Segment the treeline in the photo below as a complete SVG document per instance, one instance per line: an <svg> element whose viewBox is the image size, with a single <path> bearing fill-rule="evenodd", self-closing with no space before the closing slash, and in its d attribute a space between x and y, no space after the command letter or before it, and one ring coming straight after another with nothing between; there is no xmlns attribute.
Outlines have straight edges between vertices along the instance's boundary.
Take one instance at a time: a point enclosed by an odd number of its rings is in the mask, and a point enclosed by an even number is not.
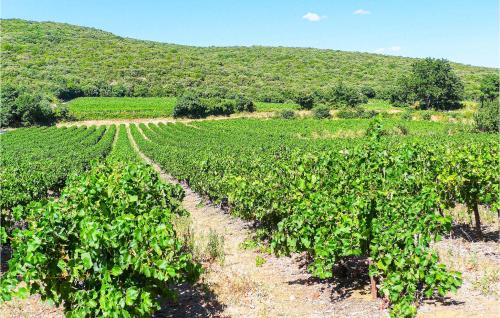
<svg viewBox="0 0 500 318"><path fill-rule="evenodd" d="M374 54L315 49L272 47L194 47L135 40L116 36L110 33L91 28L80 27L67 24L3 19L1 23L2 33L2 81L41 87L61 99L68 99L81 96L180 96L184 91L200 88L216 97L230 98L235 94L241 94L258 101L282 102L292 98L296 93L304 88L315 91L341 81L359 88L369 87L379 94L385 95L387 89L394 85L400 74L410 69L415 59ZM495 69L454 64L453 68L464 83L466 98L476 98L479 92L478 80L482 75L496 73Z"/></svg>

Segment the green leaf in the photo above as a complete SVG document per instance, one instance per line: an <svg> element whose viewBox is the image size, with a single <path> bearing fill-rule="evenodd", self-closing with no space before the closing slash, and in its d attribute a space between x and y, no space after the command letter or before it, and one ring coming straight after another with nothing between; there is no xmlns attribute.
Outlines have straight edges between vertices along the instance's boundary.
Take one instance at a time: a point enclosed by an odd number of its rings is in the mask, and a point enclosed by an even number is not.
<svg viewBox="0 0 500 318"><path fill-rule="evenodd" d="M117 266L114 266L111 271L111 275L116 276L117 276L121 275L123 271L121 267Z"/></svg>
<svg viewBox="0 0 500 318"><path fill-rule="evenodd" d="M82 254L81 257L83 264L84 268L86 269L90 269L93 265L91 257L89 253L87 252L86 252Z"/></svg>
<svg viewBox="0 0 500 318"><path fill-rule="evenodd" d="M134 304L134 302L137 298L139 294L139 293L136 289L131 287L132 288L128 288L126 292L126 304L130 306Z"/></svg>

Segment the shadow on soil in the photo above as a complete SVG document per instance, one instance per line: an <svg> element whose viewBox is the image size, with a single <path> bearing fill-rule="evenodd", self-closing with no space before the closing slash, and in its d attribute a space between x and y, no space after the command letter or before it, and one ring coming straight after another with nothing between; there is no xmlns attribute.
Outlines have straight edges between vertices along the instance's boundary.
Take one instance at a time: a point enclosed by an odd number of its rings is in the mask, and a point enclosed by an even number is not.
<svg viewBox="0 0 500 318"><path fill-rule="evenodd" d="M492 242L490 241L498 242L499 238L500 232L499 230L492 227L488 227L484 226L482 228L482 236L477 232L475 228L472 227L468 224L454 224L450 233L451 237L456 238L461 238L469 242Z"/></svg>
<svg viewBox="0 0 500 318"><path fill-rule="evenodd" d="M423 303L427 304L445 306L453 306L465 304L465 302L463 301L458 301L453 299L449 297L434 297L436 298L428 299L424 300Z"/></svg>
<svg viewBox="0 0 500 318"><path fill-rule="evenodd" d="M333 277L329 279L323 280L318 278L310 277L306 279L298 279L288 283L292 285L298 284L301 285L312 285L326 282L331 288L331 298L332 302L340 301L349 297L356 291L362 294L369 293L368 287L369 283L368 268L367 259L360 257L351 257L345 259L340 263L335 265L333 269ZM306 269L310 262L304 257L298 259L301 268Z"/></svg>
<svg viewBox="0 0 500 318"><path fill-rule="evenodd" d="M178 299L175 301L168 300L161 303L161 309L152 316L156 318L172 318L207 317L223 318L227 317L221 314L225 306L218 301L216 296L205 284L197 284L193 286L184 283L183 285L173 288L178 294Z"/></svg>

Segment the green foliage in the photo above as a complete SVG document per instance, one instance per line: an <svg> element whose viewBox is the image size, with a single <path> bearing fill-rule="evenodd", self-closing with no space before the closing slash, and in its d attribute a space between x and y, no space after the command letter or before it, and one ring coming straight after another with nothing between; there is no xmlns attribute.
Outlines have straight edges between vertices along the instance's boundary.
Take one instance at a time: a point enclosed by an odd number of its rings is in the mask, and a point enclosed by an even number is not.
<svg viewBox="0 0 500 318"><path fill-rule="evenodd" d="M141 162L141 159L133 148L128 136L126 124L121 124L118 128L117 134L114 146L109 154L106 159L109 161L116 161L124 163L137 163Z"/></svg>
<svg viewBox="0 0 500 318"><path fill-rule="evenodd" d="M482 102L485 101L492 101L498 98L500 89L500 78L498 73L494 73L496 74L488 74L484 76L481 80L480 85L480 99Z"/></svg>
<svg viewBox="0 0 500 318"><path fill-rule="evenodd" d="M302 92L304 93L299 93L299 94L295 99L295 103L296 103L301 107L299 108L304 109L308 110L313 108L314 104L314 96L310 93L306 93Z"/></svg>
<svg viewBox="0 0 500 318"><path fill-rule="evenodd" d="M203 118L209 116L219 116L221 115L228 116L236 112L251 112L255 111L255 106L252 101L242 97L239 97L235 99L210 98L202 97L201 93L193 92L184 95L178 99L173 110L173 117Z"/></svg>
<svg viewBox="0 0 500 318"><path fill-rule="evenodd" d="M422 120L426 120L427 121L431 120L432 116L432 113L428 111L424 111L426 112L422 112L421 115Z"/></svg>
<svg viewBox="0 0 500 318"><path fill-rule="evenodd" d="M359 107L356 107L352 108L343 108L338 111L336 115L339 118L345 119L360 118L372 118L376 116L377 112L373 110L366 111L364 108Z"/></svg>
<svg viewBox="0 0 500 318"><path fill-rule="evenodd" d="M446 269L430 246L451 228L451 218L440 216L439 209L449 207L456 202L478 202L491 205L494 210L499 204L498 166L495 159L499 147L496 139L486 134L433 134L433 138L398 136L394 138L385 135L384 120L378 118L369 123L367 136L360 138L333 139L307 138L334 125L352 126L361 121L270 120L266 121L246 120L196 123L196 128L180 125L142 125L141 129L149 140L145 140L134 125L133 135L142 151L179 179L184 180L196 191L207 196L215 203L229 205L231 213L256 222L266 232L274 251L279 254L306 252L312 261L308 269L315 275L322 278L331 277L333 265L353 256L370 258L372 262L368 272L379 282L381 294L390 299L392 316L414 316L420 299L456 290L461 284L460 274ZM436 126L428 122L407 122L407 127ZM186 143L197 152L186 149Z"/></svg>
<svg viewBox="0 0 500 318"><path fill-rule="evenodd" d="M209 111L207 105L202 102L201 98L191 92L190 94L186 94L179 98L177 101L173 111L173 115L175 118L179 117L198 118L202 118L208 116Z"/></svg>
<svg viewBox="0 0 500 318"><path fill-rule="evenodd" d="M447 110L459 108L463 95L464 90L462 81L454 72L449 61L442 59L437 59L427 58L413 63L411 73L400 78L399 84L392 93L391 100L395 105L409 104L418 102L421 109L426 109Z"/></svg>
<svg viewBox="0 0 500 318"><path fill-rule="evenodd" d="M290 109L282 109L278 114L280 118L285 119L294 119L296 118L296 114L294 110Z"/></svg>
<svg viewBox="0 0 500 318"><path fill-rule="evenodd" d="M124 119L135 118L172 117L174 107L176 102L176 98L160 97L162 98L151 97L147 98L141 97L83 97L72 100L68 104L69 109L72 116L79 120L103 119L112 118L122 118Z"/></svg>
<svg viewBox="0 0 500 318"><path fill-rule="evenodd" d="M91 161L103 159L110 151L115 134L115 126L111 126L108 130L104 127L97 128L45 128L41 129L33 128L18 129L2 135L1 140L2 155L0 162L0 244L8 241L7 236L10 236L15 227L21 225L16 220L14 206L27 204L33 200L44 198L52 193L56 193L63 187L68 176L72 173L80 173L88 168Z"/></svg>
<svg viewBox="0 0 500 318"><path fill-rule="evenodd" d="M360 87L367 86L378 92L383 92L385 88L396 84L398 76L409 71L415 59L374 54L315 49L270 47L215 47L203 48L128 39L95 29L59 23L4 19L0 21L2 29L2 86L9 83L16 87L23 86L29 87L30 91L41 91L62 99L72 98L78 96L138 97L153 96L181 96L187 91L196 89L207 92L208 97L231 99L241 94L254 101L273 102L286 102L304 90L312 92L321 100L327 98L322 89L325 85L332 85L342 80L348 85ZM471 66L453 63L452 67L464 83L467 98L479 97L479 78L484 75L498 73L497 69ZM24 57L29 53L29 59Z"/></svg>
<svg viewBox="0 0 500 318"><path fill-rule="evenodd" d="M500 108L499 99L490 101L484 101L481 105L474 117L475 128L480 131L489 132L500 132Z"/></svg>
<svg viewBox="0 0 500 318"><path fill-rule="evenodd" d="M362 87L361 88L361 93L368 98L375 98L376 96L376 92L372 87L368 86L364 86Z"/></svg>
<svg viewBox="0 0 500 318"><path fill-rule="evenodd" d="M47 125L52 124L57 117L51 107L49 99L45 95L38 93L31 93L23 90L19 91L7 84L6 87L2 87L1 92L0 127L15 126L13 127L39 125Z"/></svg>
<svg viewBox="0 0 500 318"><path fill-rule="evenodd" d="M256 266L256 267L260 267L264 265L267 262L266 259L260 256L256 256L255 260Z"/></svg>
<svg viewBox="0 0 500 318"><path fill-rule="evenodd" d="M18 204L25 204L31 201L47 196L47 191L57 191L61 189L70 173L84 171L93 160L99 160L105 157L110 151L115 134L115 125L107 129L103 126L98 128L94 126L89 128L84 127L58 128L53 127L44 129L28 128L19 129L2 135L1 139L2 153L0 164L0 207L2 211L11 209Z"/></svg>
<svg viewBox="0 0 500 318"><path fill-rule="evenodd" d="M359 90L352 86L347 85L342 82L340 82L332 88L328 89L325 94L326 95L325 100L327 102L335 105L339 107L355 107L359 105L368 101L367 97L360 92Z"/></svg>
<svg viewBox="0 0 500 318"><path fill-rule="evenodd" d="M410 108L406 108L408 109L405 109L403 113L401 115L401 119L406 120L411 120L413 119L413 115L414 111Z"/></svg>
<svg viewBox="0 0 500 318"><path fill-rule="evenodd" d="M158 297L173 297L171 285L196 280L201 268L193 262L191 255L183 252L183 247L177 239L171 220L174 214L185 214L179 204L184 194L181 187L162 183L152 169L139 165L117 165L97 165L88 173L74 179L66 186L59 200L44 201L31 204L23 212L28 229L15 231L12 241L13 255L9 263L9 271L2 276L0 294L1 300L8 300L13 296L25 296L29 293L38 293L45 299L63 305L68 317L97 317L101 316L132 317L146 317L159 308ZM15 291L19 277L28 285Z"/></svg>
<svg viewBox="0 0 500 318"><path fill-rule="evenodd" d="M330 109L329 107L325 106L318 106L314 108L313 107L312 113L313 111L313 117L317 119L324 119L331 118Z"/></svg>
<svg viewBox="0 0 500 318"><path fill-rule="evenodd" d="M239 96L236 100L235 110L238 112L252 112L256 111L256 107L252 100L249 99L241 96Z"/></svg>

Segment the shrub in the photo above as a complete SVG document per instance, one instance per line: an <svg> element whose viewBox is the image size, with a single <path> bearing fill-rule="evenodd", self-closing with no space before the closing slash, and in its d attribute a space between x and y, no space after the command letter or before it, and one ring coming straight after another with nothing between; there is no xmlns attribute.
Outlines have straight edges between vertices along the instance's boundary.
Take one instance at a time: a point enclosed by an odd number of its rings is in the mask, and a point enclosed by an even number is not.
<svg viewBox="0 0 500 318"><path fill-rule="evenodd" d="M374 89L368 86L363 86L361 89L361 93L368 98L374 98L376 97L376 93Z"/></svg>
<svg viewBox="0 0 500 318"><path fill-rule="evenodd" d="M13 255L9 263L9 271L3 275L0 287L0 299L9 300L12 295L21 297L36 293L58 305L63 304L67 317L146 317L159 308L159 297L173 297L172 286L186 281L194 282L200 274L200 266L193 262L191 254L187 253L177 237L172 222L174 215L187 213L181 208L180 201L183 196L183 188L161 182L153 170L142 165L129 165L118 164L96 166L83 176L74 178L63 191L59 200L47 200L31 204L23 212L28 228L16 231L12 240ZM18 288L19 278L28 286Z"/></svg>
<svg viewBox="0 0 500 318"><path fill-rule="evenodd" d="M340 118L344 119L361 118L371 118L376 117L377 113L377 112L372 110L368 111L360 107L355 107L353 108L344 108L340 109L337 113L337 117Z"/></svg>
<svg viewBox="0 0 500 318"><path fill-rule="evenodd" d="M498 74L488 74L481 79L480 86L480 98L481 102L487 101L491 101L497 98L498 98L500 89L500 79Z"/></svg>
<svg viewBox="0 0 500 318"><path fill-rule="evenodd" d="M313 117L317 119L322 119L331 118L330 110L331 109L325 106L318 106L313 109Z"/></svg>
<svg viewBox="0 0 500 318"><path fill-rule="evenodd" d="M363 103L367 102L367 97L362 94L359 90L351 86L346 85L342 83L340 83L333 87L327 94L327 101L342 107L355 107Z"/></svg>
<svg viewBox="0 0 500 318"><path fill-rule="evenodd" d="M398 124L396 127L396 128L402 136L403 135L408 135L409 133L409 129L405 126L401 124Z"/></svg>
<svg viewBox="0 0 500 318"><path fill-rule="evenodd" d="M497 100L483 102L474 117L475 128L480 131L489 132L499 132L500 126L500 114L499 107L500 107L498 98Z"/></svg>
<svg viewBox="0 0 500 318"><path fill-rule="evenodd" d="M294 111L290 109L284 109L279 112L279 117L285 119L292 119L296 118L296 115Z"/></svg>
<svg viewBox="0 0 500 318"><path fill-rule="evenodd" d="M431 120L432 116L433 115L429 112L423 112L421 115L422 120L426 120L427 121Z"/></svg>
<svg viewBox="0 0 500 318"><path fill-rule="evenodd" d="M306 109L308 110L313 108L314 104L314 97L312 94L308 93L301 93L300 95L295 98L295 102L299 105L301 109Z"/></svg>
<svg viewBox="0 0 500 318"><path fill-rule="evenodd" d="M202 118L208 116L209 111L207 105L203 103L201 99L196 95L191 93L187 93L179 98L178 99L173 111L174 118L182 117L195 118Z"/></svg>
<svg viewBox="0 0 500 318"><path fill-rule="evenodd" d="M56 107L55 110L54 115L55 113L55 118L58 120L68 121L76 119L71 115L69 108L65 105L60 105Z"/></svg>
<svg viewBox="0 0 500 318"><path fill-rule="evenodd" d="M249 98L241 97L241 96L236 99L236 103L235 107L237 112L253 112L256 110L255 105L252 100L248 99Z"/></svg>
<svg viewBox="0 0 500 318"><path fill-rule="evenodd" d="M404 120L412 120L413 116L413 111L411 109L407 108L401 115L401 119Z"/></svg>
<svg viewBox="0 0 500 318"><path fill-rule="evenodd" d="M32 94L25 92L19 92L13 93L11 92L4 97L2 94L2 102L0 114L0 123L1 127L14 126L49 125L55 122L56 117L51 107L50 102L46 96L36 93Z"/></svg>
<svg viewBox="0 0 500 318"><path fill-rule="evenodd" d="M437 59L427 58L413 63L411 73L400 78L399 82L391 95L391 102L396 105L406 105L418 102L421 109L426 109L447 110L459 108L461 106L460 102L464 92L464 87L460 79L454 72L449 62L443 59Z"/></svg>
<svg viewBox="0 0 500 318"><path fill-rule="evenodd" d="M218 99L202 99L202 103L208 106L206 113L206 116L210 115L217 116L223 115L225 116L229 116L229 115L234 113L235 111L235 101L233 100L221 99L216 98Z"/></svg>

